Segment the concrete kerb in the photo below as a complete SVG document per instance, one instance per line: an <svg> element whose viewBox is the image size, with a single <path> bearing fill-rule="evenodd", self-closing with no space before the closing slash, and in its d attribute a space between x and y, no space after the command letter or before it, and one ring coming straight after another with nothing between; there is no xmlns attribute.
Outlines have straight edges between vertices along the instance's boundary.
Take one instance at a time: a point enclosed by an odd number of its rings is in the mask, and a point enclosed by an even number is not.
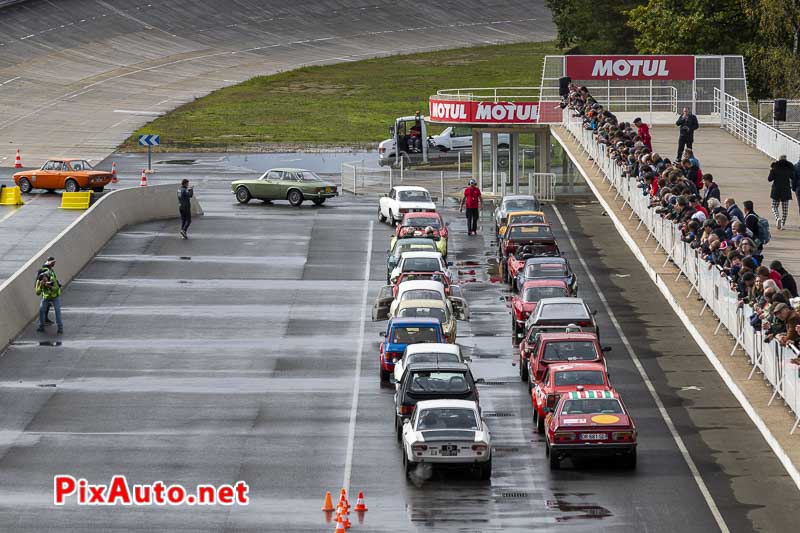
<svg viewBox="0 0 800 533"><path fill-rule="evenodd" d="M585 180L626 244L677 315L689 333L708 359L732 394L740 404L748 416L762 435L795 484L800 490L800 473L787 454L750 402L720 361L703 336L694 325L662 278L649 263L635 241L615 213L613 208L605 199L578 159L572 152L556 130L556 128L551 128L551 133L557 141L561 144L565 151Z"/></svg>
<svg viewBox="0 0 800 533"><path fill-rule="evenodd" d="M64 286L71 281L109 240L124 227L149 221L177 217L177 196L178 183L153 186L120 189L105 195L45 246L23 266L0 285L0 350L4 350L24 329L37 316L40 299L34 292L35 274L49 255L57 259L56 273ZM193 198L192 205L193 214L202 215L203 211L198 201Z"/></svg>

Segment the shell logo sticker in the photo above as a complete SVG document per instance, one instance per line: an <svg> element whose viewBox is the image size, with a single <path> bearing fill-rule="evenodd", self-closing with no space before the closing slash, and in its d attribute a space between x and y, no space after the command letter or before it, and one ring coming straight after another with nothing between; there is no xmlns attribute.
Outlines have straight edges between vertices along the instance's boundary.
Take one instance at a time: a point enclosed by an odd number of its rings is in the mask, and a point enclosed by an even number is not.
<svg viewBox="0 0 800 533"><path fill-rule="evenodd" d="M612 424L620 421L619 417L612 415L596 415L591 418L592 422L600 424Z"/></svg>

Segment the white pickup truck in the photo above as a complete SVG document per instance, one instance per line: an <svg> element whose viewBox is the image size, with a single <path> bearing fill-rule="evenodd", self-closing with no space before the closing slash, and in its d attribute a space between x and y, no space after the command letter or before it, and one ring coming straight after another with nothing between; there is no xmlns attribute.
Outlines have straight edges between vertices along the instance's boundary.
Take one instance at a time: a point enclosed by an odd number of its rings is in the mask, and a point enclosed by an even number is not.
<svg viewBox="0 0 800 533"><path fill-rule="evenodd" d="M384 222L388 221L392 226L400 221L405 213L414 212L432 212L436 211L436 205L432 200L430 194L425 188L416 186L397 186L392 188L389 192L379 199L379 208L378 215L379 221Z"/></svg>

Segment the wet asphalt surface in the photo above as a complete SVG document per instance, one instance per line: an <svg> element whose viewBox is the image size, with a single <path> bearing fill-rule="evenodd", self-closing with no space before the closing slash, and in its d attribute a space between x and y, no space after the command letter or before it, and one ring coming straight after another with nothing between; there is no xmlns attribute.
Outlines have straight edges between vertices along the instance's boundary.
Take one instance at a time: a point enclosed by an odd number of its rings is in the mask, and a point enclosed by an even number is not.
<svg viewBox="0 0 800 533"><path fill-rule="evenodd" d="M482 406L493 435L494 471L489 485L458 473L422 472L411 482L405 481L392 423L393 389L379 385L377 353L383 322L369 322L370 306L385 278L385 252L391 229L375 220L376 199L343 197L321 207L292 208L285 203L237 205L220 180L207 182L196 191L207 215L195 218L188 241L179 240L176 221L143 224L118 233L63 294L66 335L38 334L31 325L0 358L0 531L334 531L319 509L326 489L336 494L344 482L354 385L359 383L349 490L364 491L369 509L360 525L353 515L353 531L603 531L713 531L719 529L672 437L606 315L552 208L547 209L554 231L578 275L581 295L597 312L612 378L636 420L640 435L638 470L631 472L601 463L565 464L562 471L549 472L542 441L532 426L526 386L520 383L511 345L507 287L499 283L490 220L485 217L478 237L466 237L464 221L451 206L442 211L451 224L451 258L471 306L472 321L459 324L458 342L472 359L473 372L488 381L480 389ZM558 208L673 420L731 531L788 531L793 527L800 499L778 462L627 251L596 203ZM53 475L65 473L103 484L116 474L126 474L130 483L250 483L251 504L246 507L106 507L52 506Z"/></svg>

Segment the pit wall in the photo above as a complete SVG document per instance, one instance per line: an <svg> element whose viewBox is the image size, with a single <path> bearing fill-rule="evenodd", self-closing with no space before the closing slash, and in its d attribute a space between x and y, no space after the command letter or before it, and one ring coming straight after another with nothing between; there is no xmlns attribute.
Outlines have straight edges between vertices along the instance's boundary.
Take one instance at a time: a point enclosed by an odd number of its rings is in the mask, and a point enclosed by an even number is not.
<svg viewBox="0 0 800 533"><path fill-rule="evenodd" d="M178 183L153 186L121 189L106 194L43 248L21 268L0 285L0 350L4 349L38 314L40 299L33 291L37 272L49 255L57 259L56 272L62 285L68 284L117 232L128 226L155 220L174 218L178 216L177 194ZM202 215L203 211L196 199L192 199L192 214Z"/></svg>

